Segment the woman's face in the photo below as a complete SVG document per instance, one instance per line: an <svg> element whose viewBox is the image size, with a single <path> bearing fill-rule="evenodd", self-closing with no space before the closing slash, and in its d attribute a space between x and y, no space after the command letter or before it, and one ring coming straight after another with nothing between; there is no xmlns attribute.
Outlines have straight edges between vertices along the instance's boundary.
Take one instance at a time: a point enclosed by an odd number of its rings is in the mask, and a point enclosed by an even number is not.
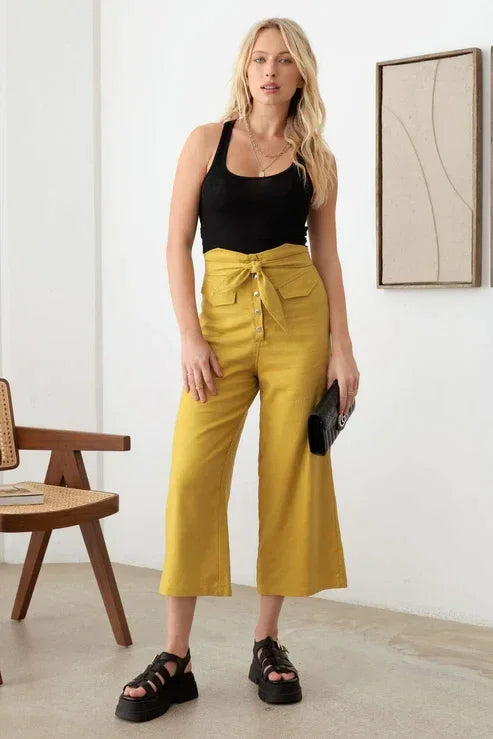
<svg viewBox="0 0 493 739"><path fill-rule="evenodd" d="M283 37L278 29L264 29L257 36L246 71L250 92L254 100L258 103L269 105L288 104L295 92L297 87L301 87L304 83L297 66L287 49ZM275 83L278 89L270 92L262 87L269 83Z"/></svg>

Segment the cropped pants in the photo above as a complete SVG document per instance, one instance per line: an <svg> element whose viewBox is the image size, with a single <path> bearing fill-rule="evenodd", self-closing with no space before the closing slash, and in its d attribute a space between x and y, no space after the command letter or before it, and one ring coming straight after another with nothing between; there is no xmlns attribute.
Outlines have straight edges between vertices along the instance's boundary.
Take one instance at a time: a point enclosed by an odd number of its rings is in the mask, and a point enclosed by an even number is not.
<svg viewBox="0 0 493 739"><path fill-rule="evenodd" d="M227 513L235 455L249 407L259 392L260 398L258 469L258 550L256 566L257 592L270 595L307 596L326 589L348 587L333 483L330 450L324 457L310 453L307 434L308 414L326 391L327 369L330 353L328 300L325 287L305 245L287 243L257 254L245 254L222 248L206 251L200 319L201 331L218 358L223 376L213 374L217 395L211 395L205 385L205 404L182 389L175 424L165 518L165 555L159 590L162 595L186 596L199 595L232 596Z"/></svg>

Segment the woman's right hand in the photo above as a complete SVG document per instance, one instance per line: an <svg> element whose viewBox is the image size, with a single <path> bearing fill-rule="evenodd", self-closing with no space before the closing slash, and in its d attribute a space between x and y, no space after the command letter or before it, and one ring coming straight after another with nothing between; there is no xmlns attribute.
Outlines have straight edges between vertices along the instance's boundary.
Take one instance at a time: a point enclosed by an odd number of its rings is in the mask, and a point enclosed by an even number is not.
<svg viewBox="0 0 493 739"><path fill-rule="evenodd" d="M202 402L206 402L206 387L215 396L217 393L211 368L218 376L222 376L222 372L217 358L208 341L207 341L201 333L192 335L182 339L182 368L184 388L186 392L192 391L194 399Z"/></svg>

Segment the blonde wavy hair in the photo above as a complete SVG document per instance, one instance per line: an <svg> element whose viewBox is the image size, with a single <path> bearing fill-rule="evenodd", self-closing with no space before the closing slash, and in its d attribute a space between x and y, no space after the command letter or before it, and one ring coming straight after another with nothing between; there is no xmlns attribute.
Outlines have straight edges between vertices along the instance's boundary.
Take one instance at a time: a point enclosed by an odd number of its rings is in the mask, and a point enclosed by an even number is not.
<svg viewBox="0 0 493 739"><path fill-rule="evenodd" d="M243 40L234 68L230 99L220 122L238 118L246 118L253 109L253 100L249 90L246 70L258 35L263 29L277 28L281 33L287 48L292 56L304 81L304 86L297 89L290 102L285 132L285 140L293 146L294 162L306 185L306 168L313 183L312 207L317 208L325 203L337 179L334 156L324 140L322 133L326 118L326 110L319 91L317 77L318 66L308 38L300 26L289 18L273 17L256 22L249 30ZM298 152L303 157L306 167L297 158Z"/></svg>

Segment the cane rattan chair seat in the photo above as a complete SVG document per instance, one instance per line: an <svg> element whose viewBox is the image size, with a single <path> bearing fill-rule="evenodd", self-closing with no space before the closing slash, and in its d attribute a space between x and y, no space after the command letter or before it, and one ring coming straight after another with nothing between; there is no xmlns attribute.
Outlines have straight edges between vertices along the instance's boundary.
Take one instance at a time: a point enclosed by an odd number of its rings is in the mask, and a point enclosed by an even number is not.
<svg viewBox="0 0 493 739"><path fill-rule="evenodd" d="M119 507L119 496L114 493L57 486L29 481L14 483L36 493L41 491L44 495L44 502L36 504L18 504L0 505L0 532L12 532L42 530L60 528L76 525L91 518L97 519L117 512Z"/></svg>

